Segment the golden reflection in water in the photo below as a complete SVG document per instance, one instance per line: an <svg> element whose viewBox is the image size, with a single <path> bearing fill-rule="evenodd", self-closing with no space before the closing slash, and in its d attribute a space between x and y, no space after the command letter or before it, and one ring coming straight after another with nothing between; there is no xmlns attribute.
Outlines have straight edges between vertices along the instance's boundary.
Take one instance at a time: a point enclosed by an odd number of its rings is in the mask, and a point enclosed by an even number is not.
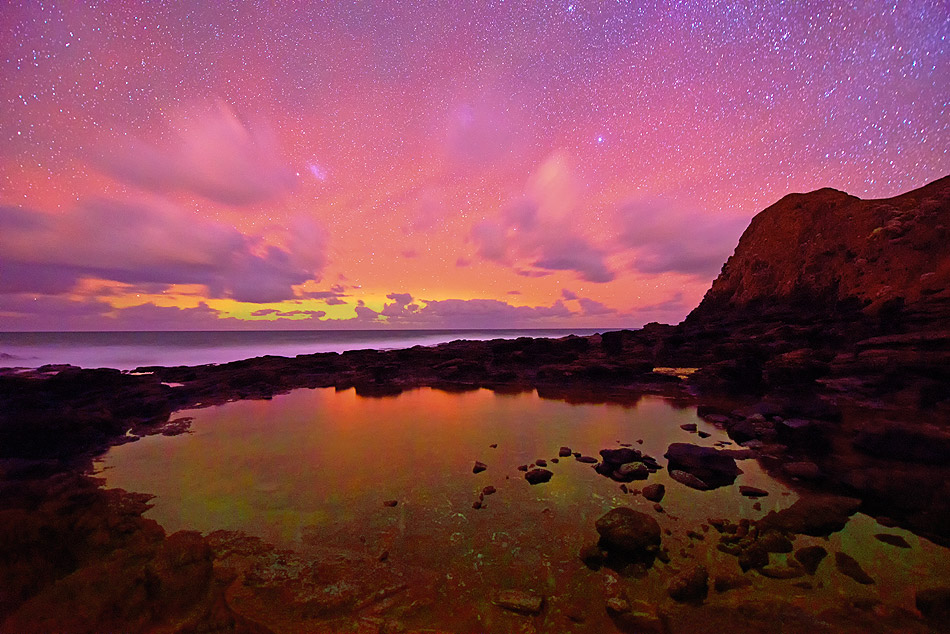
<svg viewBox="0 0 950 634"><path fill-rule="evenodd" d="M190 435L150 437L112 449L102 462L108 485L158 495L149 514L168 530L242 530L279 545L317 554L333 550L390 553L391 560L410 562L420 574L444 577L440 591L473 603L490 588L521 587L526 579L547 592L574 595L577 602L602 602L593 608L602 611L603 593L577 558L578 549L596 540L594 520L614 506L627 505L652 514L674 534L664 537L664 546L675 555L681 551L715 571L738 572L735 558L716 551L714 533L701 543L686 536L711 517L755 518L791 505L798 496L750 460L739 461L743 472L736 484L748 484L769 490L759 512L732 486L701 493L681 486L663 470L649 479L667 485L664 513L658 515L642 496L621 493L619 485L570 457L553 463L562 444L589 456L626 442L660 460L671 441L710 445L728 439L723 432L697 418L694 408L678 408L655 396L626 403L574 405L528 393L501 395L485 390L454 394L425 388L386 398L363 398L351 391L299 390L267 401L243 401L212 408L179 412L195 418ZM816 543L854 555L878 582L874 587L855 589L853 581L835 573L830 556L817 576L826 597L867 594L911 608L915 582L921 575L948 578L950 568L943 550L902 530L886 530L904 536L916 547L901 552L872 538L883 527L860 515L829 541L800 537L795 547ZM750 593L781 591L787 601L809 603L816 595L780 581L754 576ZM531 487L516 467L544 458L555 477L548 483ZM640 588L641 598L662 602L666 584L653 573ZM488 484L498 489L479 511L471 506ZM682 423L694 423L711 435L707 440L681 430ZM476 459L489 466L485 473L471 473ZM396 508L383 506L385 500L398 500Z"/></svg>

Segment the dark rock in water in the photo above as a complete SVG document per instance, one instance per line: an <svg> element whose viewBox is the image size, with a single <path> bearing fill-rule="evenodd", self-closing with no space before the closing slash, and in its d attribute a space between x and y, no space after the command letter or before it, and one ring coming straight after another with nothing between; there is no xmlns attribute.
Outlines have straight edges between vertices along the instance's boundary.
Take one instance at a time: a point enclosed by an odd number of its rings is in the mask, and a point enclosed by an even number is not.
<svg viewBox="0 0 950 634"><path fill-rule="evenodd" d="M648 500L654 502L661 502L665 494L665 486L660 483L655 484L651 484L644 487L642 491L643 496Z"/></svg>
<svg viewBox="0 0 950 634"><path fill-rule="evenodd" d="M543 459L536 459L535 464L539 467L546 467L547 465L547 461Z"/></svg>
<svg viewBox="0 0 950 634"><path fill-rule="evenodd" d="M760 531L756 540L756 543L767 552L772 553L792 553L793 547L791 540L782 533L778 531L769 529L770 530Z"/></svg>
<svg viewBox="0 0 950 634"><path fill-rule="evenodd" d="M738 574L728 574L724 575L719 575L714 578L713 585L717 593L721 593L736 589L747 587L752 584L751 580L746 576Z"/></svg>
<svg viewBox="0 0 950 634"><path fill-rule="evenodd" d="M848 555L839 551L835 553L835 561L838 571L860 583L866 585L874 584L875 582L861 567L855 559Z"/></svg>
<svg viewBox="0 0 950 634"><path fill-rule="evenodd" d="M528 615L536 615L540 613L543 605L543 597L535 594L519 590L505 590L497 593L493 602L501 608L518 613Z"/></svg>
<svg viewBox="0 0 950 634"><path fill-rule="evenodd" d="M741 569L745 572L751 569L759 569L769 564L769 554L763 547L754 542L751 545L741 550L737 558Z"/></svg>
<svg viewBox="0 0 950 634"><path fill-rule="evenodd" d="M480 500L478 500L473 503L472 508L476 510L482 509L484 506L483 502Z"/></svg>
<svg viewBox="0 0 950 634"><path fill-rule="evenodd" d="M548 482L554 474L550 470L538 468L540 469L532 469L525 474L525 478L531 485Z"/></svg>
<svg viewBox="0 0 950 634"><path fill-rule="evenodd" d="M795 558L803 567L809 575L814 575L821 562L827 555L827 551L824 547L817 545L799 548L795 553Z"/></svg>
<svg viewBox="0 0 950 634"><path fill-rule="evenodd" d="M646 479L650 474L650 469L642 462L633 462L620 465L611 475L615 479L623 482Z"/></svg>
<svg viewBox="0 0 950 634"><path fill-rule="evenodd" d="M604 449L599 452L604 462L609 464L618 465L638 461L640 461L642 454L638 450L626 447L616 449Z"/></svg>
<svg viewBox="0 0 950 634"><path fill-rule="evenodd" d="M640 600L632 601L619 597L613 597L606 602L606 610L618 631L628 634L666 634L668 631L663 618L658 612L656 607L649 602Z"/></svg>
<svg viewBox="0 0 950 634"><path fill-rule="evenodd" d="M517 468L517 470L525 472L528 470L528 465L524 464L526 465L519 465Z"/></svg>
<svg viewBox="0 0 950 634"><path fill-rule="evenodd" d="M491 449L492 448L497 448L498 446L497 442L489 445Z"/></svg>
<svg viewBox="0 0 950 634"><path fill-rule="evenodd" d="M768 495L768 492L762 489L753 486L741 485L739 488L740 494L744 496L753 498L758 497L763 497Z"/></svg>
<svg viewBox="0 0 950 634"><path fill-rule="evenodd" d="M695 423L687 423L685 424L681 424L680 427L682 429L689 432L696 432L697 430L697 424Z"/></svg>
<svg viewBox="0 0 950 634"><path fill-rule="evenodd" d="M827 536L834 532L841 530L860 506L861 501L854 498L826 495L806 495L798 500L790 507L778 512L772 511L758 521L759 531L771 528L788 533L801 534L813 536Z"/></svg>
<svg viewBox="0 0 950 634"><path fill-rule="evenodd" d="M759 574L769 578L778 579L791 579L800 577L804 575L805 571L801 565L793 561L786 564L769 564L758 569Z"/></svg>
<svg viewBox="0 0 950 634"><path fill-rule="evenodd" d="M659 524L653 517L626 507L619 507L610 511L596 521L596 528L601 537L600 546L609 552L637 558L654 554L661 544L661 530Z"/></svg>
<svg viewBox="0 0 950 634"><path fill-rule="evenodd" d="M383 505L387 507L393 507L397 506L398 502L397 500L387 500L383 502Z"/></svg>
<svg viewBox="0 0 950 634"><path fill-rule="evenodd" d="M668 586L668 594L674 601L699 605L705 600L708 594L708 574L706 568L700 564L686 570L672 579Z"/></svg>
<svg viewBox="0 0 950 634"><path fill-rule="evenodd" d="M711 489L731 484L742 471L737 466L734 458L721 452L715 448L698 446L686 443L674 443L669 446L665 455L669 462L669 468L689 473L703 482Z"/></svg>
<svg viewBox="0 0 950 634"><path fill-rule="evenodd" d="M712 435L710 433L700 430L696 432L700 438L708 438Z"/></svg>
<svg viewBox="0 0 950 634"><path fill-rule="evenodd" d="M950 587L935 587L918 590L915 601L916 607L930 624L939 631L950 631Z"/></svg>
<svg viewBox="0 0 950 634"><path fill-rule="evenodd" d="M592 570L599 570L605 564L607 557L607 552L595 544L580 548L579 556L583 563Z"/></svg>
<svg viewBox="0 0 950 634"><path fill-rule="evenodd" d="M879 534L875 534L875 538L884 543L901 548L910 548L910 544L901 536L891 534L881 533Z"/></svg>
<svg viewBox="0 0 950 634"><path fill-rule="evenodd" d="M477 474L486 470L487 469L487 465L479 461L475 461L473 469L473 473Z"/></svg>
<svg viewBox="0 0 950 634"><path fill-rule="evenodd" d="M558 455L560 457L567 457L571 456L572 453L571 448L565 446L561 446L559 450Z"/></svg>
<svg viewBox="0 0 950 634"><path fill-rule="evenodd" d="M654 503L653 507L656 512L659 513L663 513L665 512L663 506L658 503Z"/></svg>
<svg viewBox="0 0 950 634"><path fill-rule="evenodd" d="M482 493L484 495L489 495L493 494L498 490L493 486L490 485L483 488Z"/></svg>
<svg viewBox="0 0 950 634"><path fill-rule="evenodd" d="M711 488L707 484L695 476L684 471L676 470L670 470L670 476L671 478L691 488L699 490L708 490Z"/></svg>
<svg viewBox="0 0 950 634"><path fill-rule="evenodd" d="M597 459L589 456L582 455L575 458L578 462L590 464L594 464L598 462Z"/></svg>
<svg viewBox="0 0 950 634"><path fill-rule="evenodd" d="M804 480L817 480L821 478L822 474L820 469L815 463L807 461L802 461L798 462L793 462L783 465L783 470L787 475Z"/></svg>

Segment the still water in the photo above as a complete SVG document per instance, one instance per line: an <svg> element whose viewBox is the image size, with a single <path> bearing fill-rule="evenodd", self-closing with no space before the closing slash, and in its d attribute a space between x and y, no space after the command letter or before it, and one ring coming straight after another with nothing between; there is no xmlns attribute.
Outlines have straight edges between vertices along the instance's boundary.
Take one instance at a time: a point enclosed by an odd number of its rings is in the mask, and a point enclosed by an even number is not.
<svg viewBox="0 0 950 634"><path fill-rule="evenodd" d="M108 486L157 495L148 514L168 530L241 530L276 545L318 558L333 552L356 552L375 558L380 552L447 609L427 614L461 631L474 631L493 617L489 597L497 589L526 589L548 596L548 604L592 615L582 623L569 622L573 632L611 630L604 612L604 596L616 579L610 572L587 570L577 556L579 548L597 541L594 521L610 509L624 505L653 514L670 535L663 535L674 569L688 561L706 564L711 574L739 572L735 558L715 550L717 535L711 530L704 541L686 535L687 530L700 532L708 518L755 518L791 505L798 497L789 487L766 474L754 460L743 460L736 485L702 493L679 484L664 469L630 488L659 481L667 487L662 514L640 495L622 492L618 485L572 457L552 463L562 445L595 458L599 450L627 443L666 464L663 455L672 441L709 445L728 440L726 434L698 418L694 410L656 396L622 404L576 404L539 398L535 392L507 395L481 390L457 394L422 388L391 398L363 398L351 391L299 390L266 401L243 401L176 414L194 418L192 433L173 437L153 436L112 449L97 465ZM798 537L795 548L816 543L854 555L877 583L866 588L835 572L831 556L821 565L812 590L749 573L751 588L717 596L711 591L708 604L727 605L763 593L818 610L823 602L839 603L844 596L861 596L912 611L914 589L919 578L950 578L947 551L900 529L885 529L867 516L855 515L844 530L826 539ZM657 563L646 578L636 582L638 598L666 604L667 564ZM548 483L531 486L516 467L544 459L555 476ZM768 490L759 510L737 491L742 483ZM881 544L873 535L884 531L902 536L913 546L909 550ZM491 485L498 491L484 497L485 509L472 508L484 487ZM679 428L691 422L711 435L704 439ZM474 461L486 463L487 471L472 474Z"/></svg>

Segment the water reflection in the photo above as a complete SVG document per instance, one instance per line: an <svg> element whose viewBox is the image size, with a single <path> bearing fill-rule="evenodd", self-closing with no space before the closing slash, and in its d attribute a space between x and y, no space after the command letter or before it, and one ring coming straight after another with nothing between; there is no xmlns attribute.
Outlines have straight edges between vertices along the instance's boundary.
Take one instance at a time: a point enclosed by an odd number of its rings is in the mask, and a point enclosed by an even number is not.
<svg viewBox="0 0 950 634"><path fill-rule="evenodd" d="M687 560L704 563L711 571L738 572L735 558L715 550L715 531L705 534L701 527L710 517L755 518L791 505L798 496L768 475L752 460L743 460L736 485L702 493L682 486L662 470L648 480L665 484L667 491L660 514L640 495L622 492L619 485L570 457L554 462L562 445L587 455L626 443L660 460L672 441L712 446L729 438L688 409L653 396L617 404L577 404L540 398L534 393L497 394L483 389L457 393L422 388L391 398L364 398L352 391L300 390L266 401L244 401L179 414L194 417L193 433L175 437L154 436L112 449L101 463L109 486L157 494L151 516L169 530L241 530L315 558L345 551L393 565L417 595L435 595L423 619L449 623L462 632L498 619L486 596L498 588L530 589L546 595L553 606L545 615L571 611L589 616L569 626L577 632L611 627L604 611L604 596L617 581L607 573L586 570L576 553L596 539L593 521L613 507L624 505L654 514L665 530L664 547L673 555L672 568ZM856 588L826 561L808 589L750 574L753 585L742 597L768 592L787 601L815 602L816 592L832 603L844 595L865 595L910 609L913 604L913 580L921 575L950 577L950 567L942 550L903 531L887 530L905 536L914 548L900 551L873 538L883 528L860 515L829 541L799 537L795 547L816 543L853 554L879 583L871 588ZM655 570L637 584L637 598L666 603L665 577ZM555 476L546 484L530 486L517 466L544 459ZM757 501L738 495L738 484L766 489L770 495ZM704 440L679 428L689 422L711 435ZM472 505L489 484L496 489L477 510ZM727 606L740 599L728 593L709 600ZM476 459L489 466L483 473L471 473ZM686 536L688 529L706 537Z"/></svg>

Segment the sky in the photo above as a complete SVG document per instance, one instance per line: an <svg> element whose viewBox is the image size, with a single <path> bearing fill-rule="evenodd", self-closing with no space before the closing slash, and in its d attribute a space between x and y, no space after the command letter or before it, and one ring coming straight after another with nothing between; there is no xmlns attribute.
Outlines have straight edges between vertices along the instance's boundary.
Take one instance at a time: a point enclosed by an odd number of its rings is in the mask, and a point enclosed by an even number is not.
<svg viewBox="0 0 950 634"><path fill-rule="evenodd" d="M833 187L867 199L893 196L950 174L950 10L945 0L840 1L429 1L101 3L28 0L0 5L0 330L180 330L233 329L637 327L651 321L677 323L697 305L753 216L788 193Z"/></svg>

